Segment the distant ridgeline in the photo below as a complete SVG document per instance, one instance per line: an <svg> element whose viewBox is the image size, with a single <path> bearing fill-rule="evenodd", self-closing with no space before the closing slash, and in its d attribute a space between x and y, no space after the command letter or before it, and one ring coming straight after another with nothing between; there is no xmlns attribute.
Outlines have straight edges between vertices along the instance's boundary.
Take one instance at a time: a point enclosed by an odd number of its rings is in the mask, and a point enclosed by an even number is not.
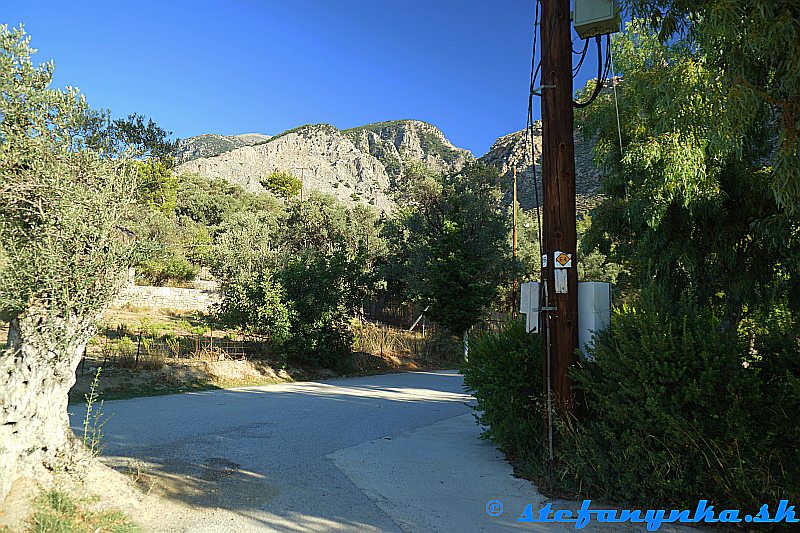
<svg viewBox="0 0 800 533"><path fill-rule="evenodd" d="M251 192L262 191L261 179L277 170L289 172L299 177L303 175L305 192L316 190L332 194L347 204L362 203L387 211L395 207L390 194L409 162L420 162L435 172L453 172L476 160L471 151L454 146L436 126L412 119L378 123L342 130L328 124L306 125L272 136L253 133L231 136L207 134L179 141L176 160L178 171L225 179ZM496 167L509 183L513 168L517 168L519 201L524 210L535 207L532 164L525 134L523 130L499 138L488 152L478 160ZM578 205L580 212L589 210L599 201L600 173L592 164L591 146L577 134L575 141ZM539 160L541 145L541 128L537 123L534 139L537 164ZM512 200L510 188L505 202Z"/></svg>

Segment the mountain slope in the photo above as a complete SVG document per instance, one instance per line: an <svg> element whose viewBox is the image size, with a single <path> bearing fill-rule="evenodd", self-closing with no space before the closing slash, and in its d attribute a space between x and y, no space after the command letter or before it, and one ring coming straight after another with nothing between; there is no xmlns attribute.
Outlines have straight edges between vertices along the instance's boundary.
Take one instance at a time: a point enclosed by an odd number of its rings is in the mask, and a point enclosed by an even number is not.
<svg viewBox="0 0 800 533"><path fill-rule="evenodd" d="M317 190L332 194L346 203L365 203L383 210L390 210L394 207L389 193L402 173L408 161L420 161L436 172L457 171L474 158L470 152L452 145L436 127L420 121L407 120L380 123L342 131L328 124L301 126L248 146L235 146L231 138L218 136L204 136L188 139L184 143L184 154L198 154L204 151L218 151L207 156L179 159L178 171L196 173L210 177L223 178L253 192L262 191L260 180L273 171L282 170L303 178L305 191Z"/></svg>
<svg viewBox="0 0 800 533"><path fill-rule="evenodd" d="M421 162L435 172L456 172L475 159L471 152L455 146L433 125L418 120L402 120L371 124L344 130L325 124L300 126L272 137L256 134L232 136L204 135L182 141L178 170L227 180L253 192L263 191L259 180L276 170L287 171L304 180L304 192L316 190L332 194L347 204L364 203L389 212L394 206L391 195L409 162ZM502 136L479 161L496 167L511 182L512 168L517 167L519 202L524 209L536 207L531 160L525 130ZM592 164L591 145L577 133L575 139L577 201L578 211L588 211L599 202L600 173ZM537 122L534 127L534 146L540 185L541 124ZM511 190L506 193L506 202L511 202Z"/></svg>
<svg viewBox="0 0 800 533"><path fill-rule="evenodd" d="M518 200L523 210L537 207L529 140L524 129L499 138L490 149L479 161L497 168L507 183L511 183L514 167L517 171L518 187ZM576 131L574 136L576 181L576 204L578 212L588 212L596 206L602 198L600 191L601 186L600 171L593 163L592 156L593 144L584 140L580 132ZM536 174L539 186L539 206L542 200L541 185L542 181L541 166L542 131L540 121L535 121L533 131L533 143L536 162ZM507 191L505 201L510 203L513 192Z"/></svg>
<svg viewBox="0 0 800 533"><path fill-rule="evenodd" d="M214 134L205 134L198 136L179 140L176 149L176 162L180 164L196 159L201 158L212 157L241 147L254 145L269 140L271 136L257 133L250 133L231 136L226 136Z"/></svg>
<svg viewBox="0 0 800 533"><path fill-rule="evenodd" d="M377 158L358 149L346 135L330 125L306 125L276 136L263 143L237 148L212 157L193 159L178 166L177 171L195 173L214 178L223 178L252 192L263 191L259 180L276 170L286 171L303 178L305 191L316 190L332 194L346 203L367 203L383 210L391 210L392 203L387 194L389 187L389 179L384 166Z"/></svg>
<svg viewBox="0 0 800 533"><path fill-rule="evenodd" d="M374 156L382 162L391 179L395 180L401 177L407 161L419 161L435 172L456 171L475 159L471 152L453 145L438 128L425 122L414 120L402 120L377 123L349 129L342 131L359 149Z"/></svg>

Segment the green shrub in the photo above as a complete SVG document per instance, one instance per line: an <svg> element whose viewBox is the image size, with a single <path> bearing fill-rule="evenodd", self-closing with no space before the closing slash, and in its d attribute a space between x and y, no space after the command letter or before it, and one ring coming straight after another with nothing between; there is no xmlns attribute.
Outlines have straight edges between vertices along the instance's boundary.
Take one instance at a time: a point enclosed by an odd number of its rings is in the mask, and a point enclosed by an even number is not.
<svg viewBox="0 0 800 533"><path fill-rule="evenodd" d="M788 435L781 436L792 424L788 417L777 418L765 408L765 394L776 388L761 381L763 371L743 365L744 349L722 335L719 320L686 304L679 313L664 312L652 299L635 307L625 307L615 311L610 328L598 334L593 351L594 362L587 362L573 374L578 388L583 391L587 412L586 420L573 429L562 427L563 443L559 455L562 482L567 489L621 502L684 507L702 498L720 506L752 510L762 503L772 503L781 498L797 499L797 453L792 473L780 449L796 446L797 428L794 421L794 441L789 444ZM792 381L784 378L783 384L790 388ZM795 489L787 487L792 479Z"/></svg>
<svg viewBox="0 0 800 533"><path fill-rule="evenodd" d="M498 332L486 332L469 339L469 359L462 363L462 370L467 387L477 398L476 416L487 428L483 436L492 440L520 469L530 471L539 464L543 431L543 418L540 406L542 394L542 369L541 344L538 335L526 335L524 322L510 321Z"/></svg>
<svg viewBox="0 0 800 533"><path fill-rule="evenodd" d="M278 274L294 311L289 340L285 345L291 362L324 366L342 371L349 371L353 363L351 350L354 338L349 326L357 308L363 300L372 281L371 274L363 271L358 257L350 257L345 250L336 250L329 255L309 252L292 258Z"/></svg>
<svg viewBox="0 0 800 533"><path fill-rule="evenodd" d="M276 170L264 178L260 179L260 184L266 189L281 197L288 199L298 194L302 188L302 181L288 172Z"/></svg>
<svg viewBox="0 0 800 533"><path fill-rule="evenodd" d="M800 501L800 423L797 418L800 411L800 348L796 334L787 334L787 330L778 330L761 338L757 345L760 360L752 364L753 370L759 373L762 403L753 407L763 439L761 451L766 467L774 481L773 500L788 499L793 502Z"/></svg>
<svg viewBox="0 0 800 533"><path fill-rule="evenodd" d="M230 282L226 286L223 300L217 308L218 317L225 323L237 326L249 332L268 336L275 346L280 346L290 338L290 325L293 315L291 306L286 300L286 294L281 284L273 280L271 276L264 271L254 273L250 278L239 278Z"/></svg>
<svg viewBox="0 0 800 533"><path fill-rule="evenodd" d="M195 279L200 268L191 263L184 257L171 255L163 258L155 258L144 261L137 269L137 274L144 283L160 286L167 285L171 283L182 283L191 281Z"/></svg>

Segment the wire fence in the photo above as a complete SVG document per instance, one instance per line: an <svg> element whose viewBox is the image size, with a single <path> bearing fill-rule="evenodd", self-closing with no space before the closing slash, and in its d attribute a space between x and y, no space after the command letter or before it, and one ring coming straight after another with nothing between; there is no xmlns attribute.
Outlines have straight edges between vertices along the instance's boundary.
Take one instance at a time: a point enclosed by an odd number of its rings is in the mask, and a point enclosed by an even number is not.
<svg viewBox="0 0 800 533"><path fill-rule="evenodd" d="M167 361L194 360L217 361L224 360L239 360L265 357L272 353L272 344L269 337L235 332L218 332L210 331L193 333L155 332L144 330L130 331L126 328L118 328L114 330L105 330L91 340L87 346L79 371L83 372L87 359L91 358L103 366L112 366L142 370L162 368Z"/></svg>
<svg viewBox="0 0 800 533"><path fill-rule="evenodd" d="M401 301L399 298L383 295L379 295L364 302L363 307L363 314L365 319L375 322L379 322L391 326L409 329L422 312L423 310L412 304Z"/></svg>
<svg viewBox="0 0 800 533"><path fill-rule="evenodd" d="M113 366L138 370L157 370L169 362L267 359L278 356L270 337L229 330L221 331L198 327L191 331L167 331L144 327L140 328L119 325L104 328L89 342L78 370L85 373L88 359L104 367ZM382 301L365 304L364 315L360 326L354 328L354 349L379 355L394 354L421 355L443 349L439 344L449 344L452 340L444 328L411 306ZM514 319L511 313L491 312L470 330L471 335L501 330L508 321ZM7 333L7 324L0 323L0 346L4 346Z"/></svg>
<svg viewBox="0 0 800 533"><path fill-rule="evenodd" d="M497 312L493 311L484 317L476 324L472 327L471 332L473 334L478 334L486 332L497 332L503 329L508 322L514 320L521 320L524 318L517 314L502 312Z"/></svg>

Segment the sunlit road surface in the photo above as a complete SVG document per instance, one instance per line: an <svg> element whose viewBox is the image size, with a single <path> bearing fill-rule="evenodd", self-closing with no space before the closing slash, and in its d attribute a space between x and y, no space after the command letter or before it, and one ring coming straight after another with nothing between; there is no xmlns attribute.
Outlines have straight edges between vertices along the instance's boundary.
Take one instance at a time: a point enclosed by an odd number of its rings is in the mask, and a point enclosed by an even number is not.
<svg viewBox="0 0 800 533"><path fill-rule="evenodd" d="M109 402L102 407L106 416L104 462L142 474L139 481L153 493L176 504L185 511L145 525L151 531L267 531L282 532L365 531L409 532L534 531L574 531L573 525L517 523L516 518L529 502L537 509L546 501L530 482L515 478L499 452L480 437L480 429L471 413L472 398L464 392L462 376L454 372L417 372L337 380L211 391ZM505 512L493 518L486 513L488 500L501 500ZM73 428L79 433L83 414L81 406L72 406Z"/></svg>

